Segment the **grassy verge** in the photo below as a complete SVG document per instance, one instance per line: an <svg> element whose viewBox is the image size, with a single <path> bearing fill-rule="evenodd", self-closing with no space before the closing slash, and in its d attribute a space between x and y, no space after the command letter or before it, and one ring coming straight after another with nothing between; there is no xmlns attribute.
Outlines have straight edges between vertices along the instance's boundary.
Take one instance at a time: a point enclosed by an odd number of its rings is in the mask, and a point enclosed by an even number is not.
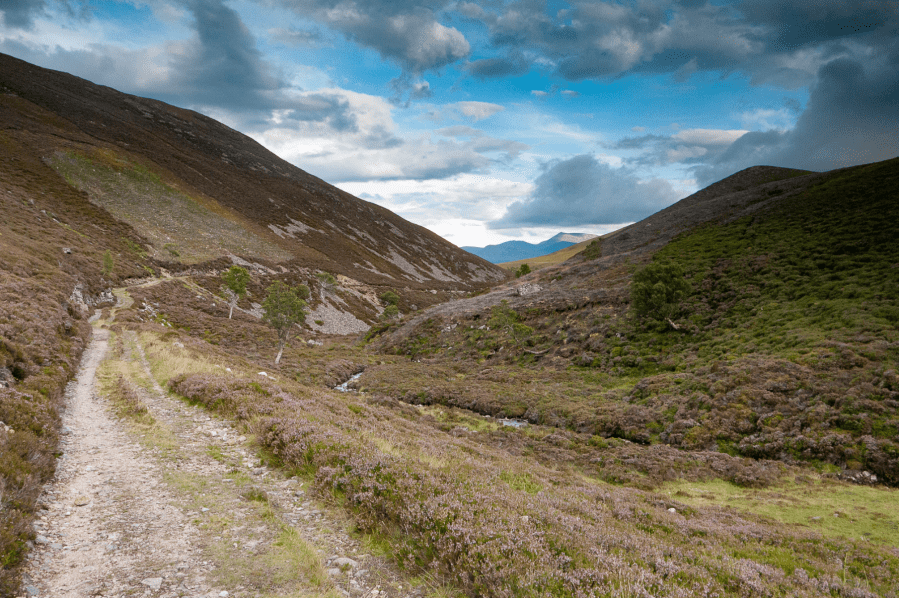
<svg viewBox="0 0 899 598"><path fill-rule="evenodd" d="M749 489L719 480L706 482L674 482L663 485L660 490L687 504L698 506L724 505L742 511L755 513L782 523L807 528L827 537L874 543L889 548L899 547L899 511L895 508L899 502L899 491L890 488L859 486L817 476L808 476L796 482L778 484L764 489Z"/></svg>

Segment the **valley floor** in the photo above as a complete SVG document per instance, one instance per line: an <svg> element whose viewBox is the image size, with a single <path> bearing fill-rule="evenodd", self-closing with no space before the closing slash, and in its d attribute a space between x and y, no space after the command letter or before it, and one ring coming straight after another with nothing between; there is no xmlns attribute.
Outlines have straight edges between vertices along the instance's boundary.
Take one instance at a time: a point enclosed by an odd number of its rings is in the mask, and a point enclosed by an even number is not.
<svg viewBox="0 0 899 598"><path fill-rule="evenodd" d="M498 419L447 404L410 405L421 397L405 388L428 393L453 380L522 393L526 387L500 363L480 373L381 352L350 337L328 337L317 343L292 342L279 366L270 368L274 342L264 325L242 312L232 319L186 279L149 282L117 291L118 306L103 309L75 381L68 389L57 475L41 499L34 549L24 569L23 594L40 597L133 596L212 598L286 596L339 597L558 596L896 596L899 562L895 489L849 485L808 467L596 436L550 425L504 426ZM345 394L331 390L364 369ZM188 292L196 307L179 311L180 294Z"/></svg>

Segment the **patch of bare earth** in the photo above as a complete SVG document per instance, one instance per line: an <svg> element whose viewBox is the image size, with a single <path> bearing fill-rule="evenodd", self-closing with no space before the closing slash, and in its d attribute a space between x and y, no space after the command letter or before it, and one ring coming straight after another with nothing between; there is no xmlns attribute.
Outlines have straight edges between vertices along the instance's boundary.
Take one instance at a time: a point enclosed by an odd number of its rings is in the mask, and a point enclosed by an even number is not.
<svg viewBox="0 0 899 598"><path fill-rule="evenodd" d="M44 511L36 523L37 541L26 568L24 588L28 596L69 597L98 596L208 597L277 596L417 596L421 594L383 557L366 554L364 545L348 531L348 523L342 513L308 499L300 483L262 465L245 439L230 423L168 396L154 381L136 335L125 333L118 339L106 329L97 327L74 384L70 385L64 419L64 439L57 475L42 499ZM142 411L140 417L124 416L111 397L103 396L97 377L109 376L104 359L131 367L132 376L124 381Z"/></svg>

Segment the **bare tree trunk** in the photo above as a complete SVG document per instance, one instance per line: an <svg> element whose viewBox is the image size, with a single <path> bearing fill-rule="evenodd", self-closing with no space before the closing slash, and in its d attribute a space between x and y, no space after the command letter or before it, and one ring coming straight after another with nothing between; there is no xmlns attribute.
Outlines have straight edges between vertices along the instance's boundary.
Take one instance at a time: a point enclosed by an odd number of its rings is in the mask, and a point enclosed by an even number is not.
<svg viewBox="0 0 899 598"><path fill-rule="evenodd" d="M233 310L235 306L234 302L230 303L229 319L231 319L232 318Z"/></svg>
<svg viewBox="0 0 899 598"><path fill-rule="evenodd" d="M275 362L276 366L279 364L283 351L288 341L289 337L290 330L289 328L279 333L279 350Z"/></svg>

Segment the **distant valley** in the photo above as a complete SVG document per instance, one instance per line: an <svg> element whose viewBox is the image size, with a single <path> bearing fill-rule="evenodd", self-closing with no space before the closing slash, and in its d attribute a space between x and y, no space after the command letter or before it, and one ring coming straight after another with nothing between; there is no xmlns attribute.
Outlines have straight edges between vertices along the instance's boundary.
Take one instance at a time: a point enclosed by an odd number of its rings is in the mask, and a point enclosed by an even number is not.
<svg viewBox="0 0 899 598"><path fill-rule="evenodd" d="M497 264L543 256L593 238L597 236L587 233L559 233L551 238L536 244L520 241L508 241L503 243L481 247L464 246L463 249L492 263Z"/></svg>

